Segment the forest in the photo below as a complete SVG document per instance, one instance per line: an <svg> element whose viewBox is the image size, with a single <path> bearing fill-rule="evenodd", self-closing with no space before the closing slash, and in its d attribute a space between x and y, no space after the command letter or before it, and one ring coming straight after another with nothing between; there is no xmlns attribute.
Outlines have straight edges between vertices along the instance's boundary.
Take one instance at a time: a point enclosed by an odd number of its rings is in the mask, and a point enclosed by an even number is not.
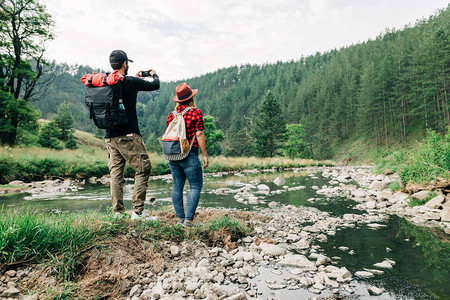
<svg viewBox="0 0 450 300"><path fill-rule="evenodd" d="M222 131L224 135L216 153L231 156L255 156L255 133L259 117L267 107L262 104L269 93L282 116L280 126L275 126L272 131L286 132L286 125L302 124L304 132L303 138L309 154L316 159L330 159L342 145L361 138L369 145L388 147L395 145L405 146L412 140L423 139L429 129L445 135L450 124L449 94L450 78L450 7L427 18L400 29L387 29L373 40L285 62L268 63L263 65L244 65L227 67L196 77L173 82L162 81L160 91L139 94L138 115L143 137L151 147L164 132L167 116L174 108L173 97L176 85L185 80L193 88L199 88L195 102L205 115L211 116L217 129ZM41 112L43 118L51 119L55 115L60 104L66 103L75 118L74 128L96 132L84 103L84 87L80 80L82 76L93 71L89 66L58 64L53 64L54 79L43 98L29 102Z"/></svg>

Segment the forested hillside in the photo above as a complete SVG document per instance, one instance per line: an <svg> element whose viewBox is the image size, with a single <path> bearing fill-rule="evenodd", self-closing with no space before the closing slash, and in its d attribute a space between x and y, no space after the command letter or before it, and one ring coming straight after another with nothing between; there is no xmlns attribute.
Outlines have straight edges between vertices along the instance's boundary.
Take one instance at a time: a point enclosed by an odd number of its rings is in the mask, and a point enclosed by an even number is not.
<svg viewBox="0 0 450 300"><path fill-rule="evenodd" d="M314 158L330 158L338 145L357 139L367 139L369 144L389 146L393 143L407 143L411 137L424 137L428 128L443 133L450 124L449 97L450 87L450 9L449 8L425 20L418 21L414 26L408 26L400 30L387 30L374 40L288 62L278 62L273 64L233 66L187 80L190 86L199 90L196 100L197 106L207 115L213 116L216 127L225 132L225 139L222 143L222 153L229 155L253 155L253 140L248 133L252 128L264 97L270 89L280 104L282 113L287 124L301 123L305 129L307 142ZM35 103L45 116L56 112L58 103L66 101L77 119L77 128L94 131L83 103L84 87L79 81L80 77L91 70L86 67L60 66L60 71L47 97L43 100ZM181 82L168 82L163 82L159 91L152 93L141 93L138 111L144 140L162 135L167 116L174 108L173 97L176 85Z"/></svg>

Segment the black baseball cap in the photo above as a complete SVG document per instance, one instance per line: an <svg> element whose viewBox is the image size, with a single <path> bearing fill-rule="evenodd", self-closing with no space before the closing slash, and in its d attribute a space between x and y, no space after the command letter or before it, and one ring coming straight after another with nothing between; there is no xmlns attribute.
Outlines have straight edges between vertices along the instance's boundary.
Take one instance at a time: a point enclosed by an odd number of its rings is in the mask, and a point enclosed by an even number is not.
<svg viewBox="0 0 450 300"><path fill-rule="evenodd" d="M126 61L131 62L133 62L134 61L128 58L126 53L122 50L115 50L111 52L109 59L110 63L122 63Z"/></svg>

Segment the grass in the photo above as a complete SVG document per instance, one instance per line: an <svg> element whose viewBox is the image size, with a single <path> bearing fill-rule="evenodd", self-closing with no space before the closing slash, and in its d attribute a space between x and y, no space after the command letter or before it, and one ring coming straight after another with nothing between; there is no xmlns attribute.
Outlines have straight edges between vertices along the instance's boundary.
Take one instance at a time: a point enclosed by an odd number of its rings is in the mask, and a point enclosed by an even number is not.
<svg viewBox="0 0 450 300"><path fill-rule="evenodd" d="M99 178L110 173L107 164L107 150L92 146L95 142L90 142L90 145L82 146L75 150L63 149L65 150L55 150L37 147L16 148L0 147L0 181L22 180L26 181L41 180L47 178L56 177L86 179L94 176ZM283 168L313 166L333 165L333 161L317 161L301 159L292 159L281 157L270 158L242 157L237 158L233 157L220 157L210 157L210 167L203 170L206 172L217 172L240 171L247 169L260 169ZM166 160L161 156L155 153L149 153L152 164L152 175L161 175L170 173L170 169ZM132 177L135 171L127 165L125 172L125 177Z"/></svg>
<svg viewBox="0 0 450 300"><path fill-rule="evenodd" d="M431 192L428 197L422 200L413 198L410 196L409 195L409 199L408 203L410 207L418 206L426 204L427 202L437 196L438 195L434 192Z"/></svg>
<svg viewBox="0 0 450 300"><path fill-rule="evenodd" d="M202 227L188 230L178 225L169 225L161 221L143 222L132 220L128 217L116 218L111 214L101 214L97 212L60 214L62 215L40 214L29 210L25 213L1 212L2 216L0 220L0 266L24 263L44 263L53 275L60 280L65 281L73 280L82 266L84 256L87 251L94 247L100 247L108 240L122 234L129 234L135 238L150 241L156 246L161 245L161 241L169 241L180 242L184 240L200 239L213 244L223 239L224 235L230 235L232 241L248 234L251 230L238 220L228 217L219 218L214 220Z"/></svg>

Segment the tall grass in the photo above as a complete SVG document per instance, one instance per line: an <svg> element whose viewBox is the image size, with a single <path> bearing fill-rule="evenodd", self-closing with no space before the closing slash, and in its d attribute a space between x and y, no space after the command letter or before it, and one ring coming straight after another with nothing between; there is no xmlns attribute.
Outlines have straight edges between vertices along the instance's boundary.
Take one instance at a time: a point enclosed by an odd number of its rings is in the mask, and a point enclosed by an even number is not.
<svg viewBox="0 0 450 300"><path fill-rule="evenodd" d="M71 214L57 215L39 214L29 210L25 213L3 212L0 221L0 264L7 263L15 263L21 261L40 261L46 258L50 258L50 266L56 274L67 280L73 278L76 269L80 262L80 258L79 254L87 247L94 244L99 238L104 236L111 231L111 227L105 222L101 222L105 217L97 213L83 214Z"/></svg>
<svg viewBox="0 0 450 300"><path fill-rule="evenodd" d="M45 148L34 147L24 148L17 148L0 147L0 181L7 182L17 179L29 181L36 180L40 180L50 177L78 178L101 177L109 173L107 162L107 150L89 146L81 146L76 150L72 150L66 149L58 151ZM317 161L302 159L292 159L281 157L270 158L240 157L225 157L221 156L211 158L210 166L203 171L208 172L231 171L241 171L247 169L259 169L282 168L313 166L332 165L332 161ZM170 173L170 169L166 160L161 156L155 153L149 153L152 164L152 175L161 175ZM125 172L125 177L130 177L134 175L134 170L127 165Z"/></svg>

